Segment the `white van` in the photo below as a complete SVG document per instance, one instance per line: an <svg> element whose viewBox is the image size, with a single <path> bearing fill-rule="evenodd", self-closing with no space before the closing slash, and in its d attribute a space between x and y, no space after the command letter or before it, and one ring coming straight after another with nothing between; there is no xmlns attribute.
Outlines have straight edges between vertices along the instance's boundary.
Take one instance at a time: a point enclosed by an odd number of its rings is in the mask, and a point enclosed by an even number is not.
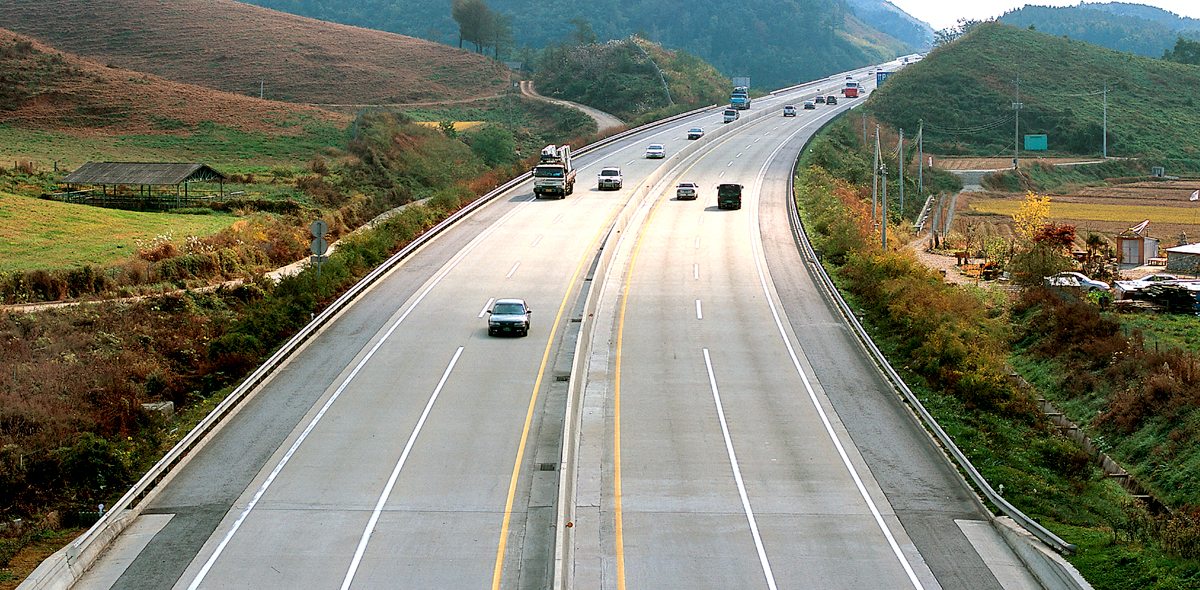
<svg viewBox="0 0 1200 590"><path fill-rule="evenodd" d="M728 123L737 120L739 117L739 111L735 109L729 108L724 110L724 123Z"/></svg>

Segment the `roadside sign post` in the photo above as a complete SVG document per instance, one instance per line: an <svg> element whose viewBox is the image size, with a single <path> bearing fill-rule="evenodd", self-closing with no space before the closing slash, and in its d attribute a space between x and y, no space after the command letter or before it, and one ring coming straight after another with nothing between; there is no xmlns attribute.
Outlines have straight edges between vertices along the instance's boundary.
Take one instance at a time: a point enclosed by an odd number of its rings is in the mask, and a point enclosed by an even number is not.
<svg viewBox="0 0 1200 590"><path fill-rule="evenodd" d="M310 249L313 255L312 260L317 263L318 275L318 281L321 277L321 264L329 258L325 255L328 250L328 243L324 237L329 229L325 221L318 219L311 224L310 231L314 238L311 243Z"/></svg>

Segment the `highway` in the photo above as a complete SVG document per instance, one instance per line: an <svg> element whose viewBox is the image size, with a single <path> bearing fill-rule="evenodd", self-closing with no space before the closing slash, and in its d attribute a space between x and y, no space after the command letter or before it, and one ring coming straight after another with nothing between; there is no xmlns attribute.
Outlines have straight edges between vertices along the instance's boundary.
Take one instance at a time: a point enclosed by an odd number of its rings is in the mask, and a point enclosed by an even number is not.
<svg viewBox="0 0 1200 590"><path fill-rule="evenodd" d="M570 587L624 590L628 588L1014 588L980 548L987 517L962 480L873 368L816 287L792 240L785 208L792 165L805 140L853 100L783 119L780 108L838 88L840 76L755 101L751 114L719 134L721 111L714 109L643 131L576 157L580 171L575 193L561 200L535 200L528 181L477 212L400 264L312 339L168 480L75 588L514 588L550 588L554 579L555 505L562 468L576 478ZM578 464L559 465L574 334L580 323L592 323ZM534 311L528 337L488 337L486 319L492 300L523 297ZM607 274L590 276L599 249L624 207L638 191L648 196L625 231L610 242L616 261ZM714 186L725 181L746 186L741 210L717 210ZM623 167L624 189L596 191L596 172L612 164ZM685 178L703 187L697 201L676 201L672 186ZM595 317L580 317L583 298L594 290L601 302ZM664 143L669 157L663 161L642 158L648 143ZM697 125L710 133L692 142L685 133Z"/></svg>

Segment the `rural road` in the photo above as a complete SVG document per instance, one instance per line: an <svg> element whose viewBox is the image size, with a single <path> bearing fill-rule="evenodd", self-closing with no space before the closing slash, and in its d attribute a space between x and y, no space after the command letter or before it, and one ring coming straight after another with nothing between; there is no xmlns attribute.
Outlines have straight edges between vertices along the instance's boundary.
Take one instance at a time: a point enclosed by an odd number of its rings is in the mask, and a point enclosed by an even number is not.
<svg viewBox="0 0 1200 590"><path fill-rule="evenodd" d="M520 85L522 94L531 98L542 100L556 104L573 107L582 111L594 119L598 126L598 130L602 132L609 129L625 126L625 122L607 113L578 103L546 97L537 93L531 81L521 80Z"/></svg>

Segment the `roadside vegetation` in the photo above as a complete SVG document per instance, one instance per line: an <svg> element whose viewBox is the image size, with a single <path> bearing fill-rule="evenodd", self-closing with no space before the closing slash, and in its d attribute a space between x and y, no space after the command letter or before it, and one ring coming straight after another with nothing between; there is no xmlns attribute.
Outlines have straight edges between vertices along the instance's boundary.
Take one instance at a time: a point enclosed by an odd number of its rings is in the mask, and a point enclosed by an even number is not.
<svg viewBox="0 0 1200 590"><path fill-rule="evenodd" d="M712 66L682 50L669 51L636 35L625 39L606 42L550 46L538 53L534 81L540 93L552 97L578 102L612 114L634 125L654 120L691 109L727 101L733 84Z"/></svg>
<svg viewBox="0 0 1200 590"><path fill-rule="evenodd" d="M1027 206L1014 215L1019 234L1008 267L1023 288L1015 292L948 285L903 246L912 239L895 208L891 211L888 248L871 222L871 152L861 143L857 122L843 119L819 136L803 163L795 185L806 228L825 265L895 367L981 472L1011 503L1081 549L1070 560L1097 589L1200 588L1200 503L1193 464L1196 383L1200 378L1196 354L1166 344L1186 340L1191 331L1181 319L1138 319L1140 328L1099 308L1099 300L1066 296L1040 287L1040 277L1067 263L1066 237L1074 238L1074 227L1056 225L1046 214L1043 199L1031 194ZM1049 424L1034 403L1033 393L1010 379L1008 365L1016 366L1040 392L1058 404L1143 481L1164 493L1158 496L1175 510L1168 514L1153 514L1103 474L1088 455Z"/></svg>
<svg viewBox="0 0 1200 590"><path fill-rule="evenodd" d="M1107 81L1107 156L1140 158L1142 166L1164 166L1170 174L1200 172L1200 140L1194 131L1200 124L1200 68L1101 48L1087 43L993 22L974 25L967 34L934 50L926 58L891 75L875 92L865 109L889 126L914 133L923 122L926 151L943 155L1013 156L1014 112L1011 104L1017 100L1016 80L1020 79L1020 134L1047 134L1050 152L1021 152L1027 157L1034 153L1100 156L1104 151L1105 85Z"/></svg>
<svg viewBox="0 0 1200 590"><path fill-rule="evenodd" d="M36 264L0 273L0 293L8 303L143 294L155 295L135 300L120 299L30 313L0 313L0 520L11 524L0 531L0 568L5 568L22 547L58 536L60 527L85 526L95 519L98 504L109 504L232 389L244 375L346 288L428 227L499 184L525 171L531 160L517 158L517 141L506 127L486 123L462 134L419 124L402 114L382 113L361 116L356 139L325 149L302 169L279 168L274 174L237 173L236 184L246 195L171 214L95 210L98 223L115 222L128 215L138 223L180 230L144 239L131 235L104 239L125 244L127 259L61 268ZM324 218L339 245L317 280L314 268L276 282L262 277L262 272L307 256L309 222ZM572 140L561 131L535 129L541 121L565 116L539 106L530 118L529 145ZM0 181L32 194L45 190L39 174L25 170L6 170ZM87 207L39 200L24 194L3 196L3 201L90 211ZM172 401L177 415L165 422L142 404ZM381 213L403 205L401 212L370 228L353 231ZM241 281L211 291L181 290L233 278Z"/></svg>

